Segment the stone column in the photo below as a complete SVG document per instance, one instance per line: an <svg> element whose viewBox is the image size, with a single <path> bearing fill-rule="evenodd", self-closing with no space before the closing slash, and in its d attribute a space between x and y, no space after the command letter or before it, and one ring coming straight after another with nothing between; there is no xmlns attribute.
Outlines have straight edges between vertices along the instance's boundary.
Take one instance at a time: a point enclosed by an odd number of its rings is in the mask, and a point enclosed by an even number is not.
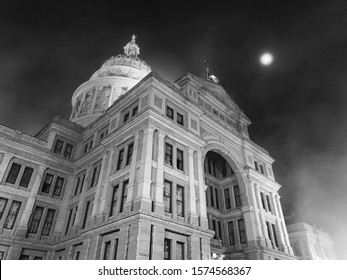
<svg viewBox="0 0 347 280"><path fill-rule="evenodd" d="M278 230L277 236L279 237L279 245L281 250L284 251L286 250L285 245L284 234L282 229L280 216L277 208L275 202L276 198L275 197L275 193L271 193L272 203L275 212L276 220L276 226Z"/></svg>
<svg viewBox="0 0 347 280"><path fill-rule="evenodd" d="M196 206L196 196L195 189L194 168L194 150L192 147L188 147L188 151L189 171L189 188L187 193L188 195L188 202L187 209L189 209L188 213L188 221L190 224L197 225L198 223L197 211Z"/></svg>
<svg viewBox="0 0 347 280"><path fill-rule="evenodd" d="M256 193L258 205L259 206L258 209L260 217L262 230L263 235L265 239L266 245L267 247L271 247L272 246L270 238L270 236L268 236L268 233L266 227L266 222L264 216L261 200L260 192L258 188L258 186L255 191Z"/></svg>
<svg viewBox="0 0 347 280"><path fill-rule="evenodd" d="M3 182L4 180L5 182L6 178L4 178L4 176L8 167L10 161L13 157L13 155L11 154L5 153L4 155L3 153L2 163L1 161L0 168L0 178L3 178Z"/></svg>
<svg viewBox="0 0 347 280"><path fill-rule="evenodd" d="M203 172L203 165L202 152L198 151L197 157L198 165L198 174L199 188L199 192L198 196L200 207L200 213L198 213L200 216L200 226L204 228L208 229L207 210L206 198L205 191L205 186Z"/></svg>
<svg viewBox="0 0 347 280"><path fill-rule="evenodd" d="M251 193L252 199L254 203L255 214L256 218L257 225L259 237L258 237L260 244L258 245L263 246L265 246L265 236L263 230L262 224L259 217L260 209L257 199L256 194L256 190L252 186L256 185L251 183Z"/></svg>
<svg viewBox="0 0 347 280"><path fill-rule="evenodd" d="M151 211L152 201L150 195L151 183L152 155L152 151L153 133L154 129L150 127L144 128L142 151L139 174L137 193L136 197L134 201L134 210L143 209L141 210Z"/></svg>

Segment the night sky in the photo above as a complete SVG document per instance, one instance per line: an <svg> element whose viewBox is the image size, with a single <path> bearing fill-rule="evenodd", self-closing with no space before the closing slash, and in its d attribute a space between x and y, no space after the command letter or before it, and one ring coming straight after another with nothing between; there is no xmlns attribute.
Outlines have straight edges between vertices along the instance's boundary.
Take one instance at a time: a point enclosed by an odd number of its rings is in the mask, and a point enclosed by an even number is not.
<svg viewBox="0 0 347 280"><path fill-rule="evenodd" d="M347 131L347 1L211 1L208 5L201 1L68 1L3 1L0 6L0 123L32 135L36 133L57 114L69 118L71 110L71 97L76 88L88 79L111 56L123 53L123 48L135 33L141 53L139 57L147 62L155 72L172 82L187 72L203 76L203 59L207 60L212 74L218 77L221 84L252 121L249 129L252 140L269 151L276 160L274 167L276 179L283 186L280 191L284 214L289 217L288 221L303 221L316 226L329 233L334 241L338 258L347 259ZM259 57L265 50L274 54L274 63L267 68L259 63Z"/></svg>

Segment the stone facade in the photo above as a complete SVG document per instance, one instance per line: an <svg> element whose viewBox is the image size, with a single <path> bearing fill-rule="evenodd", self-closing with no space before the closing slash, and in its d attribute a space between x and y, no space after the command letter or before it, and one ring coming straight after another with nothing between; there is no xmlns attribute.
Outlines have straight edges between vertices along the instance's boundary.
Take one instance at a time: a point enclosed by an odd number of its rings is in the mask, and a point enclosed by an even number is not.
<svg viewBox="0 0 347 280"><path fill-rule="evenodd" d="M333 243L329 235L325 232L321 230L316 227L313 227L305 223L301 222L299 223L291 224L287 227L290 240L294 253L299 259L310 260L335 260L336 258L333 246Z"/></svg>
<svg viewBox="0 0 347 280"><path fill-rule="evenodd" d="M74 93L72 101L73 108L70 120L57 117L34 137L0 125L0 250L2 259L149 259L294 259L284 220L278 191L281 186L275 180L272 170L273 160L266 151L250 140L247 127L251 122L242 111L231 99L222 86L190 74L183 76L172 85L153 72L147 73L151 69L137 58L137 44L129 46L127 54L109 59L97 73ZM123 81L116 71L121 65L132 71L126 92L115 96L115 90ZM90 104L82 105L91 87L95 92ZM102 88L108 86L110 91L107 98ZM140 78L134 84L134 75L141 73ZM99 101L95 90L102 93Z"/></svg>

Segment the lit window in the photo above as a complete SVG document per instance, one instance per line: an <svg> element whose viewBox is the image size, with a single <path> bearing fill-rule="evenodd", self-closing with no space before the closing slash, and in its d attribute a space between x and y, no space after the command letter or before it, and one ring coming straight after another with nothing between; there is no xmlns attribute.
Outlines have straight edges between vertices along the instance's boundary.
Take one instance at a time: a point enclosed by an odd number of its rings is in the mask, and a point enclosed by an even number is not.
<svg viewBox="0 0 347 280"><path fill-rule="evenodd" d="M176 190L176 194L177 216L185 217L184 216L184 187L177 185Z"/></svg>
<svg viewBox="0 0 347 280"><path fill-rule="evenodd" d="M124 204L125 204L127 199L127 195L128 189L127 189L129 181L127 180L128 181L124 181L123 184L122 195L121 200L120 211L118 212L122 213L124 209Z"/></svg>
<svg viewBox="0 0 347 280"><path fill-rule="evenodd" d="M164 183L164 191L163 195L164 195L163 199L164 205L164 209L166 213L172 213L172 204L171 200L172 194L172 183L168 181L165 180Z"/></svg>
<svg viewBox="0 0 347 280"><path fill-rule="evenodd" d="M173 149L172 145L171 145L167 143L166 142L165 149L165 163L171 166L172 166L173 150Z"/></svg>
<svg viewBox="0 0 347 280"><path fill-rule="evenodd" d="M15 222L21 206L21 202L15 201L13 201L9 212L7 216L6 220L4 224L4 228L9 229L13 229Z"/></svg>

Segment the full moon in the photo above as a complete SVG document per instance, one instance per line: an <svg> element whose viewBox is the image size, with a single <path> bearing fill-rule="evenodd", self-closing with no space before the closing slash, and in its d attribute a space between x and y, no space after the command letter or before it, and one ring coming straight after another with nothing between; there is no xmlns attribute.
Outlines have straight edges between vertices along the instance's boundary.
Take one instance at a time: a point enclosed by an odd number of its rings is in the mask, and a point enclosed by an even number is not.
<svg viewBox="0 0 347 280"><path fill-rule="evenodd" d="M271 64L272 64L273 60L273 55L270 53L265 53L261 55L260 60L261 64L267 66Z"/></svg>

